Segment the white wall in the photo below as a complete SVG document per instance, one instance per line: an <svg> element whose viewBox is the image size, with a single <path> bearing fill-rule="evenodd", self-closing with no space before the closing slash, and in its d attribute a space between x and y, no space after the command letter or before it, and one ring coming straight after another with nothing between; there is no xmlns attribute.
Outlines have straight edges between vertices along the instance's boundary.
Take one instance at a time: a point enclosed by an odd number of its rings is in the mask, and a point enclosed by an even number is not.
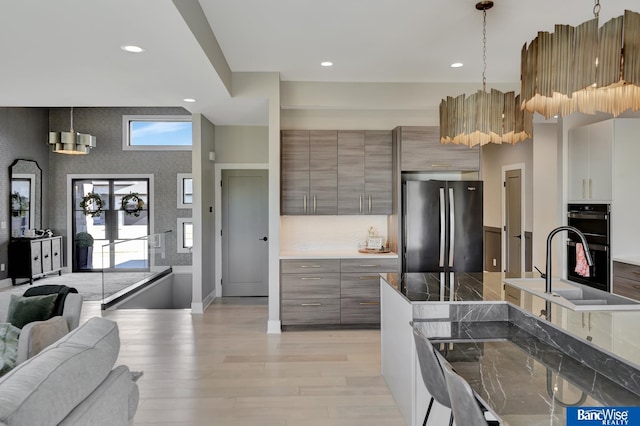
<svg viewBox="0 0 640 426"><path fill-rule="evenodd" d="M200 114L192 114L193 130L192 172L193 180L193 208L192 216L194 228L194 233L192 254L193 270L193 287L191 308L193 313L202 313L215 297L214 284L215 269L214 262L209 259L215 258L214 219L213 209L216 185L214 183L214 163L209 160L209 152L214 152L215 140L215 126Z"/></svg>

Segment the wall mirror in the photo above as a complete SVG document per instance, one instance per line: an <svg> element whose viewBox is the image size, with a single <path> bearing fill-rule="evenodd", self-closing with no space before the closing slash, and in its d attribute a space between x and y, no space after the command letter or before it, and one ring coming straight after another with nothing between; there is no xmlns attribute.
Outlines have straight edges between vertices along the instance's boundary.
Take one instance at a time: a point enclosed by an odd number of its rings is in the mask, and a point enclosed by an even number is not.
<svg viewBox="0 0 640 426"><path fill-rule="evenodd" d="M11 186L10 193L11 236L15 238L24 236L27 229L41 229L41 205L42 171L36 161L20 159L16 159L9 168L10 182Z"/></svg>

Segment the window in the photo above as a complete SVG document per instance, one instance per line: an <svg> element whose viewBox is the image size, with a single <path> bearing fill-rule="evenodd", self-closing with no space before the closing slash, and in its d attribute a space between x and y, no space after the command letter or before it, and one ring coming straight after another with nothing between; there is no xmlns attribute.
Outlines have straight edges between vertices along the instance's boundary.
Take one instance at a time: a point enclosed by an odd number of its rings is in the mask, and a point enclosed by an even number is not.
<svg viewBox="0 0 640 426"><path fill-rule="evenodd" d="M177 218L177 253L190 253L193 246L193 224L191 218Z"/></svg>
<svg viewBox="0 0 640 426"><path fill-rule="evenodd" d="M177 207L180 208L192 208L193 200L193 183L192 174L188 173L177 173L177 196L178 194Z"/></svg>
<svg viewBox="0 0 640 426"><path fill-rule="evenodd" d="M145 116L123 115L123 150L191 150L192 146L192 124L190 115L178 116Z"/></svg>

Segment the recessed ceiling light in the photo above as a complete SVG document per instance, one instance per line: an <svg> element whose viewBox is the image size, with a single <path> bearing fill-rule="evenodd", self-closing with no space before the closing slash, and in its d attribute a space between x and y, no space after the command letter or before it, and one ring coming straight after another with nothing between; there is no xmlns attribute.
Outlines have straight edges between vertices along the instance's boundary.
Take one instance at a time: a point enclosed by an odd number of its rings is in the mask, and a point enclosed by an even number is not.
<svg viewBox="0 0 640 426"><path fill-rule="evenodd" d="M329 67L333 66L333 63L329 61L323 61L325 62L321 62L321 66L325 67Z"/></svg>
<svg viewBox="0 0 640 426"><path fill-rule="evenodd" d="M185 102L191 103L196 102L196 100L192 98L186 98L182 100Z"/></svg>
<svg viewBox="0 0 640 426"><path fill-rule="evenodd" d="M459 62L454 62L456 63L452 63L451 66L453 68L458 68L463 66L463 63Z"/></svg>
<svg viewBox="0 0 640 426"><path fill-rule="evenodd" d="M138 46L132 45L123 45L125 46L121 46L121 49L128 52L135 53L140 53L144 51L144 49Z"/></svg>

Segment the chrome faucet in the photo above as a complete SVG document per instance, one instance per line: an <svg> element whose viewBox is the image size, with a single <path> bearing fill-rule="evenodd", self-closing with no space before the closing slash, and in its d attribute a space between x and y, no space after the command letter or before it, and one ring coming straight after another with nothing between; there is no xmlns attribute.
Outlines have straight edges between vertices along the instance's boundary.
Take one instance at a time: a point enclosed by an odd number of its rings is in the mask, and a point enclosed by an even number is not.
<svg viewBox="0 0 640 426"><path fill-rule="evenodd" d="M576 228L571 226L560 226L560 227L553 229L549 234L547 238L546 255L545 291L549 295L552 291L551 252L552 251L551 247L552 239L556 234L562 231L570 231L575 233L580 239L582 243L587 263L589 266L593 266L593 262L586 239L583 233Z"/></svg>

